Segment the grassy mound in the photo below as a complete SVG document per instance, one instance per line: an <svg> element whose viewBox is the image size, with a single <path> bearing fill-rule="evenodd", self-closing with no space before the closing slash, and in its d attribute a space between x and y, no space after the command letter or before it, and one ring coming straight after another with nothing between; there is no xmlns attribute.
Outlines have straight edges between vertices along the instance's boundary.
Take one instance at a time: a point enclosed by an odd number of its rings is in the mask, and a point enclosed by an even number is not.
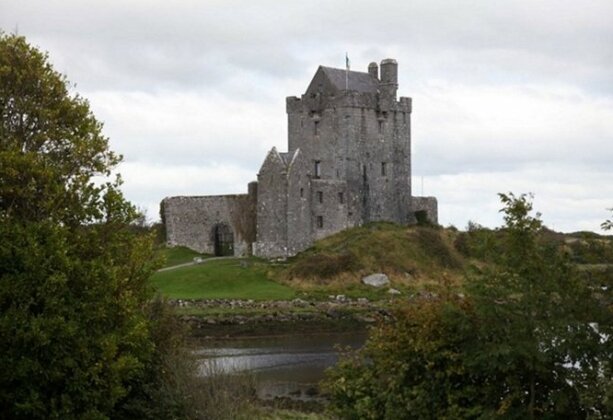
<svg viewBox="0 0 613 420"><path fill-rule="evenodd" d="M504 245L505 232L476 226L466 232L448 229L414 226L409 227L386 223L375 223L341 232L317 242L314 246L283 263L272 263L254 258L247 260L230 259L208 261L202 264L184 267L156 273L151 280L160 293L168 297L180 299L227 298L264 300L289 299L296 297L327 300L329 295L342 294L352 298L365 297L374 300L389 298L388 287L374 288L362 284L360 280L365 275L381 272L387 274L392 282L391 286L403 292L401 296L421 290L433 290L442 283L460 289L466 268L494 264ZM613 237L581 238L544 230L542 239L567 250L575 262L598 284L609 284L613 260ZM166 267L192 261L195 256L206 257L186 248L177 247L160 250L166 258Z"/></svg>
<svg viewBox="0 0 613 420"><path fill-rule="evenodd" d="M388 288L373 288L360 283L362 276L378 272L386 273L392 279L392 287L401 290L421 288L429 282L438 283L444 278L460 279L465 262L461 254L453 248L453 232L445 230L426 227L409 227L386 223L374 223L364 226L347 230L317 242L313 247L288 260L285 264L273 264L254 258L247 260L212 260L199 264L156 273L150 280L162 295L177 299L201 299L224 298L247 299L290 299L297 296L324 300L331 294L343 294L349 297L366 297L372 300L389 298ZM203 256L186 248L177 247L160 250L166 256L166 267L192 261L195 256Z"/></svg>
<svg viewBox="0 0 613 420"><path fill-rule="evenodd" d="M360 284L361 277L370 274L380 272L387 274L391 279L394 287L401 288L415 285L419 282L437 281L444 277L455 279L461 275L466 261L453 245L454 232L428 227L411 227L401 226L390 223L373 223L361 227L349 229L319 241L311 248L288 260L288 264L274 275L281 281L301 290L311 290L318 289L330 291L343 289L356 292L367 291L372 294L373 289Z"/></svg>

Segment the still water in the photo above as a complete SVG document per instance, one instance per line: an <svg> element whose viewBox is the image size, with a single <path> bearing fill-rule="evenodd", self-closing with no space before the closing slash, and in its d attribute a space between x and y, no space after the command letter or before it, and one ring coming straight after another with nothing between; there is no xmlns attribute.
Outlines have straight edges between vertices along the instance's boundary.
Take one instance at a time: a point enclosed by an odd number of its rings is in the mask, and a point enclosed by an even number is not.
<svg viewBox="0 0 613 420"><path fill-rule="evenodd" d="M316 397L317 383L324 377L324 370L338 361L338 348L350 347L355 349L362 346L366 338L366 332L358 331L349 333L301 334L272 337L259 337L236 340L215 340L215 342L207 343L197 349L196 353L201 359L201 374L206 375L216 373L246 373L253 374L256 382L257 393L260 398L267 399L281 396L296 399L310 399Z"/></svg>

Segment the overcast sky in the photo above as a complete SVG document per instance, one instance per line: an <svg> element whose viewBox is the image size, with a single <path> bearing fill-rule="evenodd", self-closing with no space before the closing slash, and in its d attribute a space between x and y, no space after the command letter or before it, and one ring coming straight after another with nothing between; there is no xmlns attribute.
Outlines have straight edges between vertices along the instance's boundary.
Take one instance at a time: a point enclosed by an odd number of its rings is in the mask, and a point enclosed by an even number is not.
<svg viewBox="0 0 613 420"><path fill-rule="evenodd" d="M413 97L413 188L416 195L424 194L438 197L440 223L464 228L470 219L491 227L501 225L497 192L535 193L534 203L547 225L561 231L597 230L613 205L613 0L440 1L436 0L310 1L167 1L0 0L0 29L25 35L31 43L48 52L56 69L67 75L80 94L89 99L95 115L103 122L113 150L125 155L121 168L126 196L157 220L160 199L175 195L198 195L246 192L246 184L254 179L267 151L273 146L287 151L285 97L303 94L319 64L343 68L345 52L349 53L353 70L365 71L369 62L391 57L399 62L399 95Z"/></svg>

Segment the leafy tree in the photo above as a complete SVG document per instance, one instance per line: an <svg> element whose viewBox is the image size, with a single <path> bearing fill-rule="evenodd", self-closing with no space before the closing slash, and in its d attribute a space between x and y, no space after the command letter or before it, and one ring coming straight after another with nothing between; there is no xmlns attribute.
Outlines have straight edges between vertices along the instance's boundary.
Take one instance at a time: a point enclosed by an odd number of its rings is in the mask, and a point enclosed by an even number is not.
<svg viewBox="0 0 613 420"><path fill-rule="evenodd" d="M150 303L152 297L146 286L148 277L155 268L150 237L136 234L129 226L139 215L120 193L120 180L97 182L95 177L108 176L121 159L108 149L108 140L102 133L102 124L95 119L86 100L72 92L66 79L52 68L47 56L28 44L23 37L0 33L0 372L0 417L17 419L56 418L121 418L170 417L177 409L156 391L164 381L160 367L164 362L164 349L154 340L160 324Z"/></svg>
<svg viewBox="0 0 613 420"><path fill-rule="evenodd" d="M613 358L610 358L605 364L603 378L609 378L608 382L605 381L606 392L605 403L608 413L613 413L613 380L609 380L613 377ZM609 292L608 297L609 315L613 316L613 308L610 295L611 281L613 278L612 273L613 271L610 266L605 273L608 274L608 285L604 287L606 292ZM607 220L600 226L605 230L613 230L613 220ZM608 340L608 349L609 355L613 354L613 340ZM609 209L613 214L613 208Z"/></svg>
<svg viewBox="0 0 613 420"><path fill-rule="evenodd" d="M611 220L607 220L601 224L602 229L607 230L613 230L613 221ZM610 209L611 212L613 212L613 209Z"/></svg>
<svg viewBox="0 0 613 420"><path fill-rule="evenodd" d="M557 418L586 416L600 404L582 391L598 384L604 349L599 332L593 323L601 321L601 330L609 328L606 313L594 298L592 291L570 263L568 256L560 251L554 244L543 241L539 235L543 227L539 215L531 217L532 204L526 195L500 194L502 200L506 234L504 248L497 265L488 269L480 276L468 279L467 292L474 300L477 315L480 321L480 350L475 361L479 369L493 379L484 389L497 404L497 411L510 417L523 418L548 417Z"/></svg>
<svg viewBox="0 0 613 420"><path fill-rule="evenodd" d="M611 310L595 298L596 294L574 269L566 255L550 241L544 241L541 234L542 224L538 216L531 216L532 205L528 196L501 195L505 223L503 241L496 263L486 266L480 273L467 279L464 299L458 299L444 289L439 299L413 302L397 312L397 324L379 327L361 352L344 359L330 374L326 386L332 400L331 409L343 418L553 418L604 418L611 413L610 388L611 332Z"/></svg>
<svg viewBox="0 0 613 420"><path fill-rule="evenodd" d="M329 371L323 387L331 399L329 410L337 417L349 419L444 419L477 418L489 403L479 391L485 380L483 376L468 369L467 355L477 342L476 322L471 305L468 300L448 297L442 298L415 300L396 310L396 323L380 325L370 336L363 349L356 353L350 352L341 359L338 365Z"/></svg>

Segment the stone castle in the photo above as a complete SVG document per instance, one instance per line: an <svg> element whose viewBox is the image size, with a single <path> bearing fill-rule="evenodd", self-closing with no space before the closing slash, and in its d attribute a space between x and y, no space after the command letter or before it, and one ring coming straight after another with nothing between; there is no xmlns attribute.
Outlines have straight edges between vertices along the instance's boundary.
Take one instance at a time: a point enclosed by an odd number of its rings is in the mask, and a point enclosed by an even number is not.
<svg viewBox="0 0 613 420"><path fill-rule="evenodd" d="M161 204L161 213L169 246L183 245L200 252L218 255L254 255L268 258L292 256L312 245L314 241L348 228L374 221L387 221L403 224L415 223L416 218L426 218L433 223L437 223L437 200L433 197L413 197L411 186L411 97L397 97L398 83L398 63L392 59L384 59L379 66L370 62L367 73L320 66L302 97L286 97L288 121L288 152L280 152L274 147L267 155L257 176L257 181L248 184L248 194L211 196L182 196L165 198Z"/></svg>

